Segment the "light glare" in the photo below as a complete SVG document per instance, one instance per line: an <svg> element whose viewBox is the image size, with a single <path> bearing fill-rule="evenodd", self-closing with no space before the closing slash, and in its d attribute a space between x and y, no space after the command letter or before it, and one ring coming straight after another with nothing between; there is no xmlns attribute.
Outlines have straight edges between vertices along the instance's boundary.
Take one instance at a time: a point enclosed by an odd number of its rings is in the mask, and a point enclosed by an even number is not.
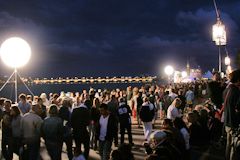
<svg viewBox="0 0 240 160"><path fill-rule="evenodd" d="M226 32L224 24L219 20L218 20L216 24L213 25L212 30L212 40L214 41L216 45L226 45L226 40L227 42L226 37Z"/></svg>
<svg viewBox="0 0 240 160"><path fill-rule="evenodd" d="M187 72L186 71L182 71L182 73L181 73L183 78L187 77Z"/></svg>
<svg viewBox="0 0 240 160"><path fill-rule="evenodd" d="M18 68L23 66L30 60L31 54L31 49L28 43L24 40L18 37L12 37L3 42L1 46L0 53L1 58L5 64L13 68Z"/></svg>
<svg viewBox="0 0 240 160"><path fill-rule="evenodd" d="M169 65L170 66L166 66L164 70L165 72L168 76L172 75L174 71L173 67Z"/></svg>
<svg viewBox="0 0 240 160"><path fill-rule="evenodd" d="M225 58L225 65L230 65L231 60L230 59L228 56L226 57Z"/></svg>

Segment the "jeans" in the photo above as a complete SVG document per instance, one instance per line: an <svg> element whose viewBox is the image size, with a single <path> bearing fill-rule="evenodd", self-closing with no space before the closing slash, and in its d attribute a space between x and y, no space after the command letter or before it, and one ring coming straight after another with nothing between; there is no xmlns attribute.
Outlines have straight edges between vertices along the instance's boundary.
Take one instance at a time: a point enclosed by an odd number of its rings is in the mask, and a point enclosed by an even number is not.
<svg viewBox="0 0 240 160"><path fill-rule="evenodd" d="M112 143L112 141L108 141L108 140L103 141L99 140L99 151L101 159L102 160L109 160L110 156L111 149Z"/></svg>
<svg viewBox="0 0 240 160"><path fill-rule="evenodd" d="M124 142L125 129L127 129L128 137L130 145L132 142L132 137L131 128L131 124L128 124L120 123L120 128L121 140L121 144L125 143Z"/></svg>
<svg viewBox="0 0 240 160"><path fill-rule="evenodd" d="M50 155L51 159L52 160L61 160L62 146L62 142L56 142L49 140L46 139L45 142L48 153Z"/></svg>
<svg viewBox="0 0 240 160"><path fill-rule="evenodd" d="M227 134L227 136L226 149L225 156L226 160L232 160L233 156L233 149L232 145L233 141L231 140L233 140L232 133L233 133L232 128L231 128L227 126L225 126L225 130Z"/></svg>
<svg viewBox="0 0 240 160"><path fill-rule="evenodd" d="M149 141L150 135L152 131L152 122L143 122L143 127L145 140Z"/></svg>

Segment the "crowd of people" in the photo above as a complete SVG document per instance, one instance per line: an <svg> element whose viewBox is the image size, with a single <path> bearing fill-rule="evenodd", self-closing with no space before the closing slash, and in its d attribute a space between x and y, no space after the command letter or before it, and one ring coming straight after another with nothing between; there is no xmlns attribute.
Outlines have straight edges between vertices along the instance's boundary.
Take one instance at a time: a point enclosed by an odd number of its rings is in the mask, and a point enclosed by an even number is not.
<svg viewBox="0 0 240 160"><path fill-rule="evenodd" d="M139 88L129 86L126 90L116 89L111 91L91 88L80 93L51 93L48 95L43 93L39 96L35 96L20 94L18 103L12 103L10 99L0 98L0 116L2 123L2 155L7 160L13 160L13 153L17 154L19 159L40 160L40 144L43 140L51 160L61 160L62 146L65 143L69 160L82 160L89 159L89 149L98 150L102 160L128 160L135 159L131 149L134 145L134 139L132 135L132 121L136 119L138 128L143 128L144 138L143 146L145 147L147 155L145 159L151 159L170 160L181 159L186 160L191 159L191 148L207 145L226 142L226 159L239 159L238 135L240 135L238 128L239 122L240 92L239 88L240 80L240 71L236 70L230 74L229 79L221 79L219 74L215 73L211 81L197 81L189 83L185 83L162 85L151 84ZM161 120L161 127L156 127L155 123L157 119ZM127 131L128 139L128 143L124 141L125 131ZM112 151L112 144L119 148ZM120 133L120 142L117 134Z"/></svg>

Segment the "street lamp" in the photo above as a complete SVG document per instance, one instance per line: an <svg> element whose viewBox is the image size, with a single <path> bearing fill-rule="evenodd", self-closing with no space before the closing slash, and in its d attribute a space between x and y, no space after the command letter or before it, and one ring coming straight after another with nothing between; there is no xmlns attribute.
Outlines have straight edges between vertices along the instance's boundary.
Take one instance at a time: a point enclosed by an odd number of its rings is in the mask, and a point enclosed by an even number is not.
<svg viewBox="0 0 240 160"><path fill-rule="evenodd" d="M21 78L18 72L17 71L18 68L22 67L27 64L27 63L30 59L31 55L31 49L28 43L24 40L18 37L12 37L3 42L0 49L0 55L3 62L8 66L14 69L14 71L7 81L6 82L0 89L0 91L3 89L13 76L15 76L15 101L17 104L17 80L18 76ZM33 94L23 81L24 84L32 95L34 95Z"/></svg>
<svg viewBox="0 0 240 160"><path fill-rule="evenodd" d="M230 56L226 56L225 59L225 65L229 66L231 62L230 58L228 57Z"/></svg>
<svg viewBox="0 0 240 160"><path fill-rule="evenodd" d="M174 68L172 66L168 65L169 66L166 66L164 70L168 77L169 81L170 82L171 82L171 78L170 77L173 73L174 72Z"/></svg>
<svg viewBox="0 0 240 160"><path fill-rule="evenodd" d="M215 23L212 27L212 39L218 47L219 49L219 72L221 72L221 47L222 45L226 45L227 42L226 35L225 25L223 23L220 18L220 14L219 14L215 0L213 0L215 9L216 10L217 20L216 25Z"/></svg>

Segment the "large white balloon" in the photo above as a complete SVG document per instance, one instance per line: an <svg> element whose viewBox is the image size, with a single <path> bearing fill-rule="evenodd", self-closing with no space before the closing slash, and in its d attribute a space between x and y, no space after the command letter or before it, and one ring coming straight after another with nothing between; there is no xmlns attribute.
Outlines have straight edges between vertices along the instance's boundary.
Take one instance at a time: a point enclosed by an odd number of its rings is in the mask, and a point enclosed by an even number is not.
<svg viewBox="0 0 240 160"><path fill-rule="evenodd" d="M18 68L24 66L30 60L31 54L31 49L28 43L24 40L18 37L12 37L3 42L1 46L0 53L1 58L5 64L13 68Z"/></svg>

